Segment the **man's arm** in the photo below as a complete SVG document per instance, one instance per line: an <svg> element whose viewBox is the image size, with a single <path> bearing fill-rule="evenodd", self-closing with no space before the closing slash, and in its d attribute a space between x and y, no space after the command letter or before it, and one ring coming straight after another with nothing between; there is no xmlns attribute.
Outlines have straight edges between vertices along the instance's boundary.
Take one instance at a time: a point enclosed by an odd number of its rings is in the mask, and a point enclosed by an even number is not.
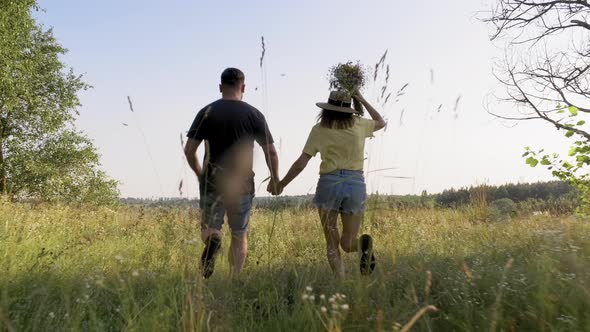
<svg viewBox="0 0 590 332"><path fill-rule="evenodd" d="M198 148L202 142L202 140L193 139L189 137L185 146L184 151L188 163L191 168L197 176L200 182L203 174L201 165L200 164L196 153Z"/></svg>
<svg viewBox="0 0 590 332"><path fill-rule="evenodd" d="M264 153L267 166L271 174L271 181L278 183L279 179L279 161L278 154L275 147L273 143L267 144L260 145Z"/></svg>

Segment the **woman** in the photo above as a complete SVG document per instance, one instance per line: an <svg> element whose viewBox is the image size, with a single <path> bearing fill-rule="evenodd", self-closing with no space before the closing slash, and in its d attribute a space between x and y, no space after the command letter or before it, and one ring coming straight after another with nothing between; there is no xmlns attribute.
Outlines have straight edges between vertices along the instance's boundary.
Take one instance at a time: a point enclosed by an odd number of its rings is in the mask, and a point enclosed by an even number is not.
<svg viewBox="0 0 590 332"><path fill-rule="evenodd" d="M379 113L358 92L353 98L365 107L372 119L365 119L351 107L351 97L346 93L339 91L330 92L328 103L316 103L322 110L319 116L319 123L313 127L300 157L294 163L284 178L277 184L270 183L269 191L274 194L280 194L285 187L304 170L310 159L319 152L321 156L320 177L313 202L318 209L326 240L328 261L335 274L340 278L345 274L339 247L347 253L361 251L360 268L362 275L369 275L375 268L372 238L365 234L357 238L365 210L367 194L363 173L365 139L373 136L373 132L385 128L385 122ZM337 223L339 214L342 220L342 234L340 234Z"/></svg>

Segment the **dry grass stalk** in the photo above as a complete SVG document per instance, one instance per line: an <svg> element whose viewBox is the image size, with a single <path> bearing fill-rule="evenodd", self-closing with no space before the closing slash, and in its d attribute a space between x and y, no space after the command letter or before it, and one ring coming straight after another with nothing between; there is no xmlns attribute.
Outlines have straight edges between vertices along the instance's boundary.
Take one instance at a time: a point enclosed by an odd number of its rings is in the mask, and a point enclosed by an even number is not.
<svg viewBox="0 0 590 332"><path fill-rule="evenodd" d="M384 106L388 101L390 98L392 94L393 93L389 93L386 97L383 103Z"/></svg>
<svg viewBox="0 0 590 332"><path fill-rule="evenodd" d="M0 305L0 323L1 321L4 325L4 330L8 332L12 332L16 331L11 322L7 314L6 315L4 310Z"/></svg>
<svg viewBox="0 0 590 332"><path fill-rule="evenodd" d="M432 285L432 275L431 271L427 271L426 274L426 280L424 292L426 300L429 297Z"/></svg>
<svg viewBox="0 0 590 332"><path fill-rule="evenodd" d="M411 299L414 303L415 305L419 305L419 300L415 289L413 285L412 284L411 291Z"/></svg>
<svg viewBox="0 0 590 332"><path fill-rule="evenodd" d="M263 65L263 61L265 56L266 51L265 44L264 36L261 37L262 51L260 59L260 66L262 69Z"/></svg>
<svg viewBox="0 0 590 332"><path fill-rule="evenodd" d="M405 109L402 109L401 114L400 112L399 124L400 128L403 124L403 118L405 111Z"/></svg>
<svg viewBox="0 0 590 332"><path fill-rule="evenodd" d="M460 94L456 99L453 111L456 113L458 109L462 96Z"/></svg>
<svg viewBox="0 0 590 332"><path fill-rule="evenodd" d="M134 110L132 102L129 95L128 97L127 95L127 98L129 106L131 112L134 112Z"/></svg>
<svg viewBox="0 0 590 332"><path fill-rule="evenodd" d="M473 279L473 275L472 272L466 262L463 262L461 268L461 270L465 275L468 281L470 281Z"/></svg>
<svg viewBox="0 0 590 332"><path fill-rule="evenodd" d="M382 68L386 59L386 58L388 51L387 49L382 56L379 61L375 66L374 79L374 81L376 81L378 76L378 72L380 67Z"/></svg>
<svg viewBox="0 0 590 332"><path fill-rule="evenodd" d="M459 104L461 100L462 96L460 94L456 99L453 111L454 113L454 119L456 120L458 117L458 112Z"/></svg>
<svg viewBox="0 0 590 332"><path fill-rule="evenodd" d="M202 331L206 312L206 307L204 302L203 283L203 278L201 277L199 272L195 273L190 273L187 268L185 271L185 280L187 280L185 289L186 295L182 310L183 332L191 332Z"/></svg>
<svg viewBox="0 0 590 332"><path fill-rule="evenodd" d="M410 330L422 316L429 312L437 312L438 308L432 305L427 305L418 311L412 318L409 322L404 325L400 331L401 332L406 332Z"/></svg>
<svg viewBox="0 0 590 332"><path fill-rule="evenodd" d="M494 332L497 328L497 324L500 314L500 308L503 295L505 281L506 281L507 272L512 268L514 262L514 258L510 258L505 265L500 283L496 294L496 298L495 302L492 316L492 320L490 328L490 331Z"/></svg>
<svg viewBox="0 0 590 332"><path fill-rule="evenodd" d="M376 318L376 331L381 332L379 331L383 331L383 327L384 315L382 310L378 310Z"/></svg>
<svg viewBox="0 0 590 332"><path fill-rule="evenodd" d="M396 102L398 102L400 97L404 95L405 95L405 90L409 85L409 83L405 83L396 93Z"/></svg>
<svg viewBox="0 0 590 332"><path fill-rule="evenodd" d="M477 219L483 220L487 219L488 215L488 200L487 193L489 189L489 185L483 184L476 187L474 187L471 193L471 200L473 207L475 210Z"/></svg>

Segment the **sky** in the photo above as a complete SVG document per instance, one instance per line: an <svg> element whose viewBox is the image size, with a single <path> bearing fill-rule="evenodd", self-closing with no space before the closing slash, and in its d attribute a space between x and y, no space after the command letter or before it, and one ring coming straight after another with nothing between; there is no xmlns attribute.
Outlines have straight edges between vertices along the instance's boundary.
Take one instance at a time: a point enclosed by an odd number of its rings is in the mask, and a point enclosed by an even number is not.
<svg viewBox="0 0 590 332"><path fill-rule="evenodd" d="M489 115L487 110L509 115L513 105L498 103L494 96L505 91L492 74L493 63L504 55L503 43L489 41L490 28L476 18L491 7L488 1L459 0L449 1L422 0L403 2L387 0L363 1L272 1L268 0L232 1L88 1L39 0L44 11L35 14L42 24L53 29L58 39L69 51L62 59L94 87L79 94L82 104L76 126L93 139L101 155L102 169L119 182L122 197L198 197L197 182L182 154L181 140L200 108L221 97L218 90L219 75L225 67L238 67L246 73L246 93L243 99L265 113L280 154L280 174L284 175L292 163L299 156L319 110L314 103L327 100L329 89L327 78L328 69L339 62L358 61L372 69L386 50L390 73L387 91L394 94L407 83L405 94L382 105L380 98L383 75L375 82L371 79L363 94L388 120L388 127L367 142L365 171L369 193L418 194L424 190L430 193L469 185L550 180L548 170L528 167L521 156L525 146L559 152L567 151L567 141L549 125L540 121L508 123ZM285 196L314 193L321 161L316 156L296 181L284 190ZM267 195L261 182L268 176L261 149L255 148L257 196ZM260 65L262 35L266 48L262 69ZM127 96L132 100L134 112L130 111Z"/></svg>

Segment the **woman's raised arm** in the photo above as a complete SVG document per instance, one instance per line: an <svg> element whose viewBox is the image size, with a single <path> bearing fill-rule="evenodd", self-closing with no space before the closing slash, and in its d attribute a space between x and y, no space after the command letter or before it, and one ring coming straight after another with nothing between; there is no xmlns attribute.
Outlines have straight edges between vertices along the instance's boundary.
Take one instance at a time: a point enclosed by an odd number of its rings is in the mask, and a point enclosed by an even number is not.
<svg viewBox="0 0 590 332"><path fill-rule="evenodd" d="M367 110L372 119L375 121L375 126L374 131L377 131L384 128L386 126L386 122L385 121L376 109L371 105L366 100L358 91L353 97L355 99L363 105Z"/></svg>

